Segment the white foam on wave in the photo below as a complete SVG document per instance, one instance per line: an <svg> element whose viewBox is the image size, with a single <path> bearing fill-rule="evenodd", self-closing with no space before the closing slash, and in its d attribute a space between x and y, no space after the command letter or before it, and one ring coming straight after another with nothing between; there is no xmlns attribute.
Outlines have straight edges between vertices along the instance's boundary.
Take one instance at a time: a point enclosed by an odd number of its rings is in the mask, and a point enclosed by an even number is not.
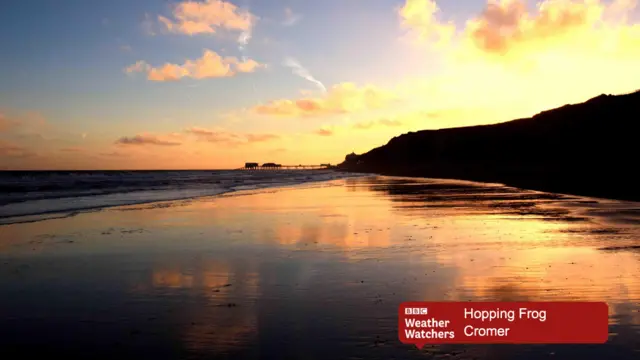
<svg viewBox="0 0 640 360"><path fill-rule="evenodd" d="M219 183L215 184L210 183L206 184L198 183L186 188L168 188L159 190L131 191L102 194L33 199L27 193L24 201L10 203L0 206L0 225L29 222L72 216L80 212L93 211L109 207L144 204L158 202L182 200L219 195L225 193L288 186L312 182L327 181L361 175L350 173L343 173L331 171L305 172L297 172L277 173L277 172L257 174L253 176L244 172L238 172L237 176L230 177L228 172L221 174Z"/></svg>

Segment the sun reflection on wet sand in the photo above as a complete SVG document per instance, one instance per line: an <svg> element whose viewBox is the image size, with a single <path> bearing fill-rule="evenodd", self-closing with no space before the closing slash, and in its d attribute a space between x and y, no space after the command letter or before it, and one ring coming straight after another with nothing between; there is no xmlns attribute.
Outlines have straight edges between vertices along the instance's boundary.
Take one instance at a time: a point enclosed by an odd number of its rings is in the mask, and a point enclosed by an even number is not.
<svg viewBox="0 0 640 360"><path fill-rule="evenodd" d="M1 346L16 340L27 348L41 345L54 349L72 339L78 350L118 343L110 355L141 353L158 359L186 355L197 358L252 358L269 356L300 357L313 353L323 358L422 358L424 353L437 356L493 358L497 352L468 346L462 356L445 347L410 349L397 342L397 303L412 300L561 300L606 301L610 304L611 344L619 354L631 355L640 350L633 338L640 335L640 268L638 204L525 191L493 184L380 177L364 177L308 186L247 192L185 202L116 208L54 220L0 227L0 274L7 296L0 297L0 330ZM535 358L538 351L558 351L539 348L520 347L499 351L502 357ZM585 358L596 358L614 348L604 345L584 355L581 348L566 348ZM65 337L49 330L53 327L78 328ZM82 324L102 324L88 328Z"/></svg>

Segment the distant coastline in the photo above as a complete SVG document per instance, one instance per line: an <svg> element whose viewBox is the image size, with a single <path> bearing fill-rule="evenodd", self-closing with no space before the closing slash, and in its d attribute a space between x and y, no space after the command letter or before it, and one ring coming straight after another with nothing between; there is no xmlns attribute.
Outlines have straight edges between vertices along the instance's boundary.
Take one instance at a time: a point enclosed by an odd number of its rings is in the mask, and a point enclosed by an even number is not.
<svg viewBox="0 0 640 360"><path fill-rule="evenodd" d="M540 113L530 118L520 119L498 124L413 132L394 137L387 144L360 155L350 154L337 166L338 170L396 176L429 177L500 183L510 186L535 190L624 200L639 201L637 167L638 147L636 142L635 115L640 109L640 91L623 95L602 95L580 104L568 105Z"/></svg>

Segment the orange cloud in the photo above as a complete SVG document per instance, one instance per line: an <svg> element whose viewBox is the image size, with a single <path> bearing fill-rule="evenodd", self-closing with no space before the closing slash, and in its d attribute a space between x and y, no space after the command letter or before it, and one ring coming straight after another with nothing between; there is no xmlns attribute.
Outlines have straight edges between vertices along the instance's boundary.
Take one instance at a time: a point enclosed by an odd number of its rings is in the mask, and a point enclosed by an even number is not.
<svg viewBox="0 0 640 360"><path fill-rule="evenodd" d="M99 154L100 156L109 157L123 157L128 155L126 153L115 151L111 151L113 152L104 152Z"/></svg>
<svg viewBox="0 0 640 360"><path fill-rule="evenodd" d="M350 113L360 111L383 108L395 100L395 96L388 92L373 86L358 87L354 84L350 83L341 83L330 88L322 97L312 98L304 98L295 100L285 99L272 101L266 104L257 106L252 109L256 114L277 116L296 117L300 116L307 117L323 116Z"/></svg>
<svg viewBox="0 0 640 360"><path fill-rule="evenodd" d="M442 108L429 111L407 111L391 117L386 117L373 120L324 126L311 132L312 135L327 136L358 136L355 131L361 132L368 131L366 140L362 139L358 141L372 141L369 146L373 146L378 139L386 139L404 132L464 126L469 126L499 122L512 119L516 117L510 116L507 109L468 107L466 108ZM504 111L507 111L506 117L502 116Z"/></svg>
<svg viewBox="0 0 640 360"><path fill-rule="evenodd" d="M140 60L135 63L127 67L126 67L124 71L128 74L130 74L138 72L146 72L150 70L151 66L144 61Z"/></svg>
<svg viewBox="0 0 640 360"><path fill-rule="evenodd" d="M239 31L248 31L252 27L256 17L249 12L241 9L232 3L220 0L191 1L187 0L179 3L173 7L172 15L173 19L158 15L158 19L168 31L187 35L206 34L216 33L219 29L223 29Z"/></svg>
<svg viewBox="0 0 640 360"><path fill-rule="evenodd" d="M398 127L404 125L400 120L394 119L383 118L376 120L372 121L368 121L356 123L352 125L353 128L361 130L370 129L377 126Z"/></svg>
<svg viewBox="0 0 640 360"><path fill-rule="evenodd" d="M433 111L435 106L442 108L460 108L491 107L501 110L500 119L507 120L505 114L521 117L530 116L538 111L584 100L602 93L624 93L638 88L637 81L640 71L637 64L640 60L640 24L630 22L631 14L638 0L543 0L531 8L526 0L488 0L486 7L458 27L437 54L442 57L442 69L427 78L417 78L402 92L404 103L414 103L417 110ZM404 13L412 22L403 22L403 26L413 25L416 32L429 28L427 24L446 25L439 17L437 7L429 6L430 0L406 0ZM443 44L442 38L422 36L423 45ZM428 88L428 96L416 88ZM426 105L424 98L430 99Z"/></svg>
<svg viewBox="0 0 640 360"><path fill-rule="evenodd" d="M245 134L245 136L248 142L262 142L271 140L279 138L279 136L274 134Z"/></svg>
<svg viewBox="0 0 640 360"><path fill-rule="evenodd" d="M140 135L136 135L132 137L123 137L119 139L114 142L118 145L130 145L141 146L146 145L169 146L176 146L181 145L181 142L171 139L176 136L159 137L154 135L146 134L142 134Z"/></svg>
<svg viewBox="0 0 640 360"><path fill-rule="evenodd" d="M145 72L149 81L177 81L186 78L202 79L211 78L230 77L240 73L245 73L254 72L257 68L265 66L251 59L242 61L235 57L223 57L211 50L205 49L202 57L195 60L188 60L182 65L170 63L157 67L153 67L144 61L139 61L125 69L125 73Z"/></svg>
<svg viewBox="0 0 640 360"><path fill-rule="evenodd" d="M280 137L274 134L241 134L220 130L212 130L196 127L192 127L184 130L187 133L196 136L199 140L214 143L225 143L231 145L236 145L249 143L264 142L277 139Z"/></svg>
<svg viewBox="0 0 640 360"><path fill-rule="evenodd" d="M4 113L0 113L0 132L16 130L20 130L30 132L41 130L49 125L42 114L36 111L26 111L22 113L10 112L11 116Z"/></svg>
<svg viewBox="0 0 640 360"><path fill-rule="evenodd" d="M32 151L25 147L6 141L0 140L0 155L3 157L15 157L20 158L27 157L31 157L37 155Z"/></svg>
<svg viewBox="0 0 640 360"><path fill-rule="evenodd" d="M65 152L75 153L82 152L83 150L82 148L78 147L67 147L65 148L61 148L60 151Z"/></svg>
<svg viewBox="0 0 640 360"><path fill-rule="evenodd" d="M484 11L479 17L468 22L466 32L477 48L487 52L502 55L517 47L561 37L573 32L591 28L602 18L605 8L599 1L551 0L546 0L538 4L538 12L534 14L528 13L524 0L511 0L499 2L489 2Z"/></svg>
<svg viewBox="0 0 640 360"><path fill-rule="evenodd" d="M441 12L434 0L406 0L404 6L399 9L398 13L401 19L401 23L403 27L409 30L409 34L417 40L433 42L436 44L445 44L449 42L455 31L455 26L452 22L445 23L440 21L436 16Z"/></svg>
<svg viewBox="0 0 640 360"><path fill-rule="evenodd" d="M462 29L456 29L454 24L438 20L439 10L434 0L406 0L404 6L398 10L402 26L408 29L419 40L426 43L451 45L467 57L474 50L481 54L505 56L510 55L538 54L551 49L562 49L575 48L578 44L592 50L601 50L598 46L626 48L640 44L640 29L639 25L625 26L629 14L635 7L638 0L615 0L605 3L600 0L544 0L538 3L535 11L529 11L525 0L488 0L483 12L467 21Z"/></svg>
<svg viewBox="0 0 640 360"><path fill-rule="evenodd" d="M232 61L236 65L236 70L239 72L247 73L254 72L257 68L264 67L264 65L257 62L252 59L246 59L245 61L241 62L240 62L236 59ZM233 59L235 58L230 58Z"/></svg>
<svg viewBox="0 0 640 360"><path fill-rule="evenodd" d="M332 129L326 128L322 128L315 131L315 134L322 136L330 136L334 135L334 131Z"/></svg>
<svg viewBox="0 0 640 360"><path fill-rule="evenodd" d="M198 140L207 142L216 143L226 143L232 145L238 144L242 142L241 137L235 134L223 131L217 131L201 128L195 127L184 129L186 133L196 136Z"/></svg>

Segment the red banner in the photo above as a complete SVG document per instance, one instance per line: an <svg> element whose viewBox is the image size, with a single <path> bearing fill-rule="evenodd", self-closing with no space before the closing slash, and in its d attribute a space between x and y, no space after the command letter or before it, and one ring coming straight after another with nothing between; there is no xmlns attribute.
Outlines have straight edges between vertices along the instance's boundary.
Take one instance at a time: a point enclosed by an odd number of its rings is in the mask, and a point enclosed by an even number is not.
<svg viewBox="0 0 640 360"><path fill-rule="evenodd" d="M402 343L414 344L420 348L427 344L556 344L562 343L569 344L604 343L608 340L608 305L603 302L405 302L399 306L399 338Z"/></svg>

